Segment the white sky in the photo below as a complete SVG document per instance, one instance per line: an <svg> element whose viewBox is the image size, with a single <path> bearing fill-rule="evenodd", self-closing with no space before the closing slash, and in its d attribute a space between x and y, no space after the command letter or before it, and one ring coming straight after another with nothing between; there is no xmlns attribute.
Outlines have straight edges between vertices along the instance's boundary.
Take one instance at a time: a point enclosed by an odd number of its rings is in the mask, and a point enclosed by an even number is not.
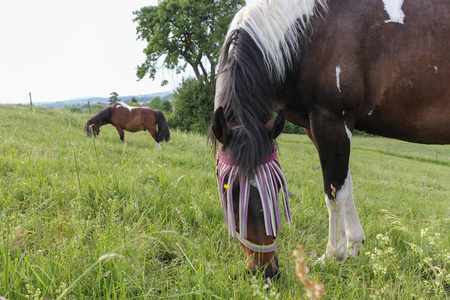
<svg viewBox="0 0 450 300"><path fill-rule="evenodd" d="M123 1L89 0L23 0L19 1L1 1L0 6L0 104L29 102L29 91L32 95L33 102L56 101L88 96L97 97L108 97L114 91L123 96L143 94L174 90L181 81L181 76L177 76L174 71L167 71L152 82L148 77L137 82L136 66L144 62L145 56L142 52L146 45L143 41L137 40L136 23L132 22L134 11L148 5L157 5L157 0L129 0ZM169 85L161 87L162 79L169 79Z"/></svg>
<svg viewBox="0 0 450 300"><path fill-rule="evenodd" d="M145 56L142 52L146 45L145 41L137 40L136 25L132 20L134 16L132 12L146 6L159 4L157 0L127 0L121 1L93 0L7 0L0 2L0 104L11 103L28 103L30 91L34 102L58 101L82 97L109 97L113 91L122 96L146 94L173 90L180 84L182 77L192 76L191 72L178 75L173 71L167 70L158 74L156 80L152 81L147 77L137 82L136 67L145 61ZM161 83L166 78L170 83L162 88ZM248 4L255 0L248 0Z"/></svg>

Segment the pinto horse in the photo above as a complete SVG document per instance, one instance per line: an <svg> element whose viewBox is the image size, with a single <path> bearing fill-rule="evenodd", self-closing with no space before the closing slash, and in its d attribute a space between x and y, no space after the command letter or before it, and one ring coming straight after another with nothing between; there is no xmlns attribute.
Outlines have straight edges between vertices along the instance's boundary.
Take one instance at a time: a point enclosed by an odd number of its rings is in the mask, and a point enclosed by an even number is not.
<svg viewBox="0 0 450 300"><path fill-rule="evenodd" d="M100 127L109 124L113 125L117 130L122 141L125 142L124 135L124 130L131 132L135 132L143 130L147 130L152 136L156 142L157 149L161 149L160 142L165 141L169 141L170 135L168 124L163 113L158 110L153 110L145 106L135 107L131 107L122 102L118 102L101 110L85 123L84 129L88 137L92 135L97 136L100 132Z"/></svg>
<svg viewBox="0 0 450 300"><path fill-rule="evenodd" d="M220 194L229 232L240 240L248 256L247 268L253 270L264 269L267 277L275 276L278 268L275 252L277 230L281 230L278 191L282 189L286 216L290 220L284 178L275 158L274 141L284 125L284 118L305 128L307 134L317 149L322 169L326 205L329 213L329 237L325 253L318 261L333 257L340 260L358 256L365 239L353 198L353 187L349 164L352 135L355 129L382 136L413 142L429 144L450 144L450 2L446 0L281 0L257 1L239 11L234 17L222 47L216 84L215 108L209 136L215 142L219 142L217 174ZM265 167L266 161L273 161L277 167L275 172ZM280 113L272 120L272 111Z"/></svg>

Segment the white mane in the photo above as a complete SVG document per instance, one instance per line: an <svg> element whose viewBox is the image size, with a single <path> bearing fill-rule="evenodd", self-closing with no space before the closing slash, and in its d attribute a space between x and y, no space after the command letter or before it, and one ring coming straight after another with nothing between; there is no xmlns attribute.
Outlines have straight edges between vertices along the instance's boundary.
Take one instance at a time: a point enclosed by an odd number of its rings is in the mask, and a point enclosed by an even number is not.
<svg viewBox="0 0 450 300"><path fill-rule="evenodd" d="M233 30L240 29L247 31L256 43L264 56L265 63L271 72L275 70L279 80L283 79L286 67L284 58L288 63L289 68L292 64L293 58L290 49L293 45L296 48L299 35L306 35L305 30L309 20L315 13L318 6L325 8L327 7L326 0L256 0L254 3L244 7L236 14L230 26L227 36L228 38Z"/></svg>
<svg viewBox="0 0 450 300"><path fill-rule="evenodd" d="M119 104L119 107L122 106L125 108L126 108L131 111L132 109L139 108L137 107L132 107L121 101L118 101L117 104ZM148 108L146 107L141 107L144 108Z"/></svg>

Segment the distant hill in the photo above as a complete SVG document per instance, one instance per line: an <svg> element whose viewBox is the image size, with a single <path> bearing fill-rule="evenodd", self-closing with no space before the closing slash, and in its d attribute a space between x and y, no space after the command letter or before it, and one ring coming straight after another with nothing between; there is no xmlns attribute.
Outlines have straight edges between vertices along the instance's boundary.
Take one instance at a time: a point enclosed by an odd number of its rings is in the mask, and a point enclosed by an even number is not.
<svg viewBox="0 0 450 300"><path fill-rule="evenodd" d="M80 106L87 105L88 102L92 105L96 103L102 103L107 104L110 97L83 97L81 98L71 99L52 102L39 102L33 103L33 105L45 108L62 108L72 106ZM119 99L124 102L131 102L132 98L136 98L139 103L143 103L150 102L154 98L158 96L163 99L171 99L173 92L162 92L160 93L156 93L140 95L122 96L119 95Z"/></svg>

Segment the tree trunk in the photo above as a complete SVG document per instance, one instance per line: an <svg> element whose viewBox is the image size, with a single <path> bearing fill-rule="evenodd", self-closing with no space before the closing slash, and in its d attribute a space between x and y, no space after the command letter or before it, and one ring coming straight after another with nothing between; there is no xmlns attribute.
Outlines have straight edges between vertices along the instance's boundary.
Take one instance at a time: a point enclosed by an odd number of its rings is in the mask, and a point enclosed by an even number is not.
<svg viewBox="0 0 450 300"><path fill-rule="evenodd" d="M195 75L198 81L199 79L200 81L201 74L200 76L199 68L198 70L199 65L196 61L195 63L189 63L194 71Z"/></svg>
<svg viewBox="0 0 450 300"><path fill-rule="evenodd" d="M203 73L204 79L205 77L204 82L207 83L209 82L208 74L202 63L200 61L200 67Z"/></svg>

